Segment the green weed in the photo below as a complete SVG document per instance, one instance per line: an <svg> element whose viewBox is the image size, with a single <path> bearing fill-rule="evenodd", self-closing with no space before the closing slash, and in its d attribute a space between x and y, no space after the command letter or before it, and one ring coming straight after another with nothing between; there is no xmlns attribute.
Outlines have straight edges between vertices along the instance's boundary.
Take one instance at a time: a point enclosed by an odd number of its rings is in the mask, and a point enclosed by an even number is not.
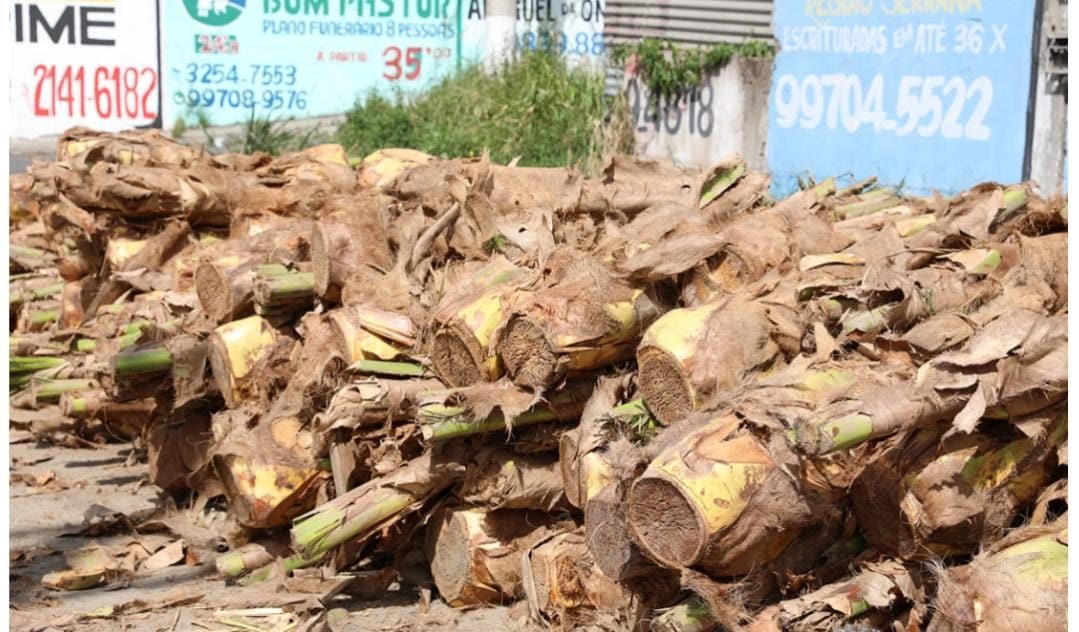
<svg viewBox="0 0 1079 632"><path fill-rule="evenodd" d="M486 149L494 162L504 164L519 156L521 166L556 166L577 165L590 173L598 169L603 154L630 151L632 138L608 131L617 121L617 103L604 95L604 75L586 68L570 68L560 54L545 49L520 52L491 74L477 64L465 66L419 95L408 97L397 91L391 98L372 94L352 108L338 131L338 141L354 154L366 154L384 147L409 147L442 157L480 156Z"/></svg>

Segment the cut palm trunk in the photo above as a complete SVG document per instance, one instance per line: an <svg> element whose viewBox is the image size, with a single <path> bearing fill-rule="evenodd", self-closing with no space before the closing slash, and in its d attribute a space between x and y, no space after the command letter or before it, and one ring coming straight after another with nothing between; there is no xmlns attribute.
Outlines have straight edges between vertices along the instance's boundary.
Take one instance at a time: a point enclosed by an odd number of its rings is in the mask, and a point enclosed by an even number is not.
<svg viewBox="0 0 1079 632"><path fill-rule="evenodd" d="M716 577L741 575L773 560L806 528L822 516L815 515L817 507L777 466L762 441L750 434L734 435L739 423L735 417L718 418L698 431L688 434L674 446L657 457L642 476L633 484L629 502L629 522L637 540L650 557L669 567L695 566Z"/></svg>
<svg viewBox="0 0 1079 632"><path fill-rule="evenodd" d="M283 526L313 507L319 486L329 478L327 473L309 464L300 464L295 457L286 461L279 456L280 450L266 447L265 434L250 441L251 451L233 450L214 456L214 468L223 485L233 514L239 523L247 527L261 529Z"/></svg>
<svg viewBox="0 0 1079 632"><path fill-rule="evenodd" d="M56 264L56 256L52 253L42 249L23 246L12 244L9 251L9 270L15 272L24 271L28 272L50 267Z"/></svg>
<svg viewBox="0 0 1079 632"><path fill-rule="evenodd" d="M977 556L970 564L941 571L932 621L927 628L929 632L959 632L974 628L988 632L1001 632L1017 630L1065 630L1068 599L1068 546L1066 517L1056 523L1043 527L1029 527L1015 531L1006 538Z"/></svg>
<svg viewBox="0 0 1079 632"><path fill-rule="evenodd" d="M63 193L80 207L98 209L130 220L149 220L175 217L187 219L192 225L228 226L229 208L222 178L218 177L216 183L200 176L210 170L181 170L158 167L138 166L98 163L91 172L94 186L63 187Z"/></svg>
<svg viewBox="0 0 1079 632"><path fill-rule="evenodd" d="M551 512L564 503L564 492L557 460L541 455L522 455L491 447L484 447L476 456L473 463L469 464L466 475L456 493L464 502L496 509L528 509Z"/></svg>
<svg viewBox="0 0 1079 632"><path fill-rule="evenodd" d="M556 524L556 518L543 512L506 509L465 508L440 508L431 518L427 526L426 546L432 577L441 595L451 607L468 607L514 600L524 596L521 575L521 555L536 542L545 537Z"/></svg>
<svg viewBox="0 0 1079 632"><path fill-rule="evenodd" d="M60 408L65 416L102 422L107 435L125 440L133 440L142 436L143 430L154 424L161 410L161 406L157 400L150 398L128 402L116 402L101 389L61 395Z"/></svg>
<svg viewBox="0 0 1079 632"><path fill-rule="evenodd" d="M247 408L218 412L213 417L214 444L213 457L214 470L222 484L232 512L240 524L254 528L267 528L281 526L314 507L320 487L329 479L329 475L314 458L312 452L313 437L293 419L268 420L269 413L257 416Z"/></svg>
<svg viewBox="0 0 1079 632"><path fill-rule="evenodd" d="M134 252L123 260L121 267L112 270L114 274L103 280L94 297L85 310L85 317L90 318L96 315L100 307L114 302L136 284L130 279L124 278L122 273L156 272L170 259L185 248L192 230L186 222L173 222L149 239Z"/></svg>
<svg viewBox="0 0 1079 632"><path fill-rule="evenodd" d="M1056 453L1067 440L1066 412L1057 408L1014 421L1027 435L1014 430L1011 437L982 434L960 434L941 438L950 425L946 422L913 433L900 442L884 448L881 454L866 465L851 487L852 506L867 540L882 553L907 559L925 556L944 557L966 554L1001 537L1019 514L1048 482L1057 464Z"/></svg>
<svg viewBox="0 0 1079 632"><path fill-rule="evenodd" d="M495 332L502 323L505 312L512 298L510 290L516 284L523 281L527 271L515 266L501 255L492 260L469 279L457 295L444 299L432 316L435 330L430 353L433 368L437 375L450 386L461 387L497 379L502 373L502 365L492 344Z"/></svg>
<svg viewBox="0 0 1079 632"><path fill-rule="evenodd" d="M366 266L387 270L393 267L393 260L389 249L378 195L352 197L341 202L341 210L323 217L314 224L311 245L311 256L316 293L325 300L339 301L341 290L357 269Z"/></svg>
<svg viewBox="0 0 1079 632"><path fill-rule="evenodd" d="M311 224L305 221L295 221L288 224L241 240L230 240L209 247L195 271L195 285L202 308L211 318L220 323L248 316L254 312L256 279L260 273L267 278L283 277L289 273L288 268L276 261L294 261L304 256L308 247L305 231Z"/></svg>
<svg viewBox="0 0 1079 632"><path fill-rule="evenodd" d="M444 451L428 452L394 471L372 480L343 494L297 519L291 530L292 546L304 560L313 563L335 548L346 543L364 539L377 529L391 524L405 515L419 508L427 498L457 482L465 471L459 460L462 455L456 447Z"/></svg>
<svg viewBox="0 0 1079 632"><path fill-rule="evenodd" d="M15 308L27 303L57 297L61 295L65 286L64 282L59 282L57 278L52 276L43 276L11 282L9 286L9 306Z"/></svg>
<svg viewBox="0 0 1079 632"><path fill-rule="evenodd" d="M253 288L253 297L256 314L291 313L313 309L315 296L314 287L314 277L312 273L285 270L283 274L280 267L276 265L258 266Z"/></svg>
<svg viewBox="0 0 1079 632"><path fill-rule="evenodd" d="M89 379L57 378L35 378L30 381L31 400L40 405L59 402L63 394L95 390L99 385L95 380Z"/></svg>
<svg viewBox="0 0 1079 632"><path fill-rule="evenodd" d="M254 369L273 355L275 347L282 339L268 321L259 316L252 316L223 325L214 330L210 337L210 361L214 378L227 405L232 408L255 396L262 376Z"/></svg>
<svg viewBox="0 0 1079 632"><path fill-rule="evenodd" d="M570 269L555 275L549 286L529 295L509 318L498 345L498 353L509 376L519 385L542 389L558 382L569 373L588 372L632 357L640 333L659 316L659 309L645 293L615 280L610 272L601 265L568 261Z"/></svg>
<svg viewBox="0 0 1079 632"><path fill-rule="evenodd" d="M388 185L399 175L414 167L427 164L434 159L432 156L416 150L404 148L384 148L376 151L364 157L360 169L360 180L363 186L380 189Z"/></svg>
<svg viewBox="0 0 1079 632"><path fill-rule="evenodd" d="M712 632L720 627L719 621L714 617L707 603L695 595L687 598L678 604L659 613L653 620L650 629L654 632Z"/></svg>
<svg viewBox="0 0 1079 632"><path fill-rule="evenodd" d="M106 245L105 254L105 259L112 270L122 270L128 262L147 246L149 239L142 239L128 238L117 236L111 237Z"/></svg>
<svg viewBox="0 0 1079 632"><path fill-rule="evenodd" d="M742 398L732 412L723 413L704 423L695 422L689 431L666 444L631 488L628 505L628 522L636 540L651 558L671 568L696 566L712 577L738 576L763 567L780 557L801 532L833 528L850 479L849 463L823 460L799 462L793 454L778 449L785 441L770 432L744 425L743 417L771 425L788 416L806 415L822 402L838 396L864 378L854 366L849 369L819 365L811 369L795 365L771 379L776 383L759 386Z"/></svg>
<svg viewBox="0 0 1079 632"><path fill-rule="evenodd" d="M18 319L16 330L23 332L40 332L54 327L59 321L61 310L59 301L47 300L24 304Z"/></svg>
<svg viewBox="0 0 1079 632"><path fill-rule="evenodd" d="M622 380L607 378L598 381L582 410L580 422L575 428L562 434L559 440L559 464L567 501L576 508L583 509L588 500L616 479L612 466L600 451L607 446L608 433L603 422L617 403L626 388Z"/></svg>
<svg viewBox="0 0 1079 632"><path fill-rule="evenodd" d="M609 484L591 497L585 506L584 519L588 545L598 568L608 577L617 582L654 572L656 568L641 552L632 535L628 519L628 506L632 480L619 479Z"/></svg>
<svg viewBox="0 0 1079 632"><path fill-rule="evenodd" d="M824 407L797 428L799 450L810 455L819 455L847 449L870 440L921 427L943 418L953 418L953 425L962 432L971 432L984 415L1008 419L1033 413L1051 406L1067 395L1066 320L1063 316L1047 317L1028 310L1012 310L1002 314L969 339L960 350L940 355L920 368L915 379L878 389Z"/></svg>
<svg viewBox="0 0 1079 632"><path fill-rule="evenodd" d="M712 398L737 387L756 374L782 364L785 358L799 351L802 335L802 324L796 313L788 306L757 300L734 298L702 307L674 310L664 315L646 331L637 352L640 389L647 406L661 423L667 425L698 409Z"/></svg>
<svg viewBox="0 0 1079 632"><path fill-rule="evenodd" d="M407 347L391 338L389 339L370 330L375 329L386 331L399 326L404 330L402 335L394 336L398 340L410 334L411 321L406 318L407 324L390 318L393 314L382 312L385 316L378 325L369 324L376 315L370 310L346 306L329 313L330 329L336 351L350 364L365 360L393 361L406 352Z"/></svg>

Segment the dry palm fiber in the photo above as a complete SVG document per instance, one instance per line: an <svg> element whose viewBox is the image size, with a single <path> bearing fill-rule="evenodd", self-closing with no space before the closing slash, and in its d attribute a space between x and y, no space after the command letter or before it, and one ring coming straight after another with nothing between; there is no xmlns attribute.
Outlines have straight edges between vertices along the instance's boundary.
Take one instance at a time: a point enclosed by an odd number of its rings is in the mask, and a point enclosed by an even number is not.
<svg viewBox="0 0 1079 632"><path fill-rule="evenodd" d="M268 264L285 264L306 260L309 256L310 245L306 231L310 230L311 223L304 220L294 220L278 228L274 228L243 239L231 239L211 244L198 254L200 262L195 270L194 281L200 304L204 312L220 324L254 314L254 298L255 282L260 266Z"/></svg>
<svg viewBox="0 0 1079 632"><path fill-rule="evenodd" d="M922 255L914 258L910 264L911 268L920 267L930 258L932 249L943 247L963 247L971 240L986 241L998 224L1026 206L1029 200L1029 192L1021 184L1007 189L993 183L984 183L974 187L951 200L945 213L911 240L911 248L922 251Z"/></svg>
<svg viewBox="0 0 1079 632"><path fill-rule="evenodd" d="M559 390L546 395L521 390L504 379L498 382L479 384L470 387L431 393L421 405L418 417L419 427L426 442L438 442L461 437L501 431L512 434L516 429L539 424L552 424L571 421L580 417L585 402L590 394L592 383L586 379L569 382Z"/></svg>
<svg viewBox="0 0 1079 632"><path fill-rule="evenodd" d="M557 212L574 209L578 206L584 179L578 171L565 168L512 167L493 164L486 157L468 166L468 176L471 182L471 189L487 198L492 215L507 215L524 209L541 208ZM479 227L484 228L482 220Z"/></svg>
<svg viewBox="0 0 1079 632"><path fill-rule="evenodd" d="M344 196L333 199L331 206L332 211L322 217L315 223L311 239L311 255L312 267L315 277L315 288L318 295L329 300L339 300L341 290L356 270L369 265L384 270L390 269L393 263L385 231L383 202L380 196L372 194Z"/></svg>
<svg viewBox="0 0 1079 632"><path fill-rule="evenodd" d="M866 626L866 629L881 629L892 622L902 622L916 627L928 617L926 598L929 588L925 579L919 571L892 560L868 564L848 579L830 584L803 596L785 600L761 613L748 628L754 632L829 632L846 623Z"/></svg>
<svg viewBox="0 0 1079 632"><path fill-rule="evenodd" d="M134 165L172 167L186 167L198 160L208 157L201 151L182 144L155 129L106 133L80 126L69 128L57 139L56 161L74 160L87 164L107 162L130 166Z"/></svg>
<svg viewBox="0 0 1079 632"><path fill-rule="evenodd" d="M953 427L962 432L971 432L985 415L1007 419L1025 415L1049 407L1067 394L1066 325L1064 316L1050 317L1026 310L1011 310L1000 315L973 335L961 349L940 355L921 367L914 379L881 388L854 398L838 401L818 411L814 418L798 426L798 449L806 454L825 454L928 424L942 418L953 417Z"/></svg>
<svg viewBox="0 0 1079 632"><path fill-rule="evenodd" d="M441 596L451 607L463 607L510 601L524 596L521 578L521 554L560 525L552 515L543 512L508 509L493 510L473 507L451 508L441 507L432 514L426 532L426 547L432 576Z"/></svg>
<svg viewBox="0 0 1079 632"><path fill-rule="evenodd" d="M260 422L269 425L277 443L290 447L297 439L292 437L303 436L307 447L311 446L313 441L309 429L300 433L299 428L308 428L314 414L326 408L332 394L348 379L344 374L346 361L336 354L333 347L329 323L324 315L310 313L305 315L297 327L302 334L302 344L293 347L287 383L283 389L276 394L269 409Z"/></svg>
<svg viewBox="0 0 1079 632"><path fill-rule="evenodd" d="M242 409L218 412L213 417L213 468L222 484L232 512L240 524L255 528L269 528L283 525L314 506L318 486L328 479L328 473L321 470L311 454L312 439L309 433L299 432L296 428L262 422L258 415Z"/></svg>
<svg viewBox="0 0 1079 632"><path fill-rule="evenodd" d="M697 267L685 282L683 296L690 305L702 304L738 290L762 277L771 270L789 271L803 255L838 252L851 244L850 240L836 231L814 212L819 199L816 192L811 190L797 193L766 210L742 215L729 222L714 236L715 247L703 257L672 268L665 253L647 251L622 266L633 274L641 264L651 259L655 261L655 269L667 275L684 272ZM699 268L699 263L707 258L706 268Z"/></svg>
<svg viewBox="0 0 1079 632"><path fill-rule="evenodd" d="M149 428L147 434L149 478L152 483L165 490L174 492L191 489L197 489L210 468L214 440L210 412L203 410L185 410L185 415L162 419Z"/></svg>
<svg viewBox="0 0 1079 632"><path fill-rule="evenodd" d="M86 172L92 186L78 189L65 188L64 192L80 207L110 212L129 219L153 219L174 217L185 218L194 225L199 224L227 226L229 219L229 206L220 182L206 182L194 171L178 171L168 168L141 166L124 166L99 161Z"/></svg>
<svg viewBox="0 0 1079 632"><path fill-rule="evenodd" d="M860 283L855 289L832 295L840 300L853 299L866 307L853 310L841 318L843 333L857 331L872 335L883 329L907 328L929 316L957 312L973 315L972 310L988 302L995 311L1005 306L1052 310L1053 297L1067 294L1062 282L1061 264L1066 258L1066 241L1059 234L1033 238L1020 238L1018 244L986 244L981 247L942 253L927 266L912 271L905 269L911 255L889 256L886 261L876 257L877 263L867 267ZM894 252L903 253L902 247L896 242ZM811 281L802 287L815 285Z"/></svg>
<svg viewBox="0 0 1079 632"><path fill-rule="evenodd" d="M101 285L93 300L86 309L86 317L93 317L101 306L113 302L121 296L125 291L134 286L146 291L153 289L154 282L144 283L129 275L150 272L156 272L170 259L180 252L184 247L190 234L190 226L184 222L174 222L165 227L162 231L150 238L133 254L125 259L119 268L110 270L111 274ZM155 282L167 287L169 285L166 277Z"/></svg>
<svg viewBox="0 0 1079 632"><path fill-rule="evenodd" d="M585 541L583 527L554 534L537 543L522 556L523 585L533 617L569 628L587 624L604 615L614 618L609 625L621 624L623 628L632 626L644 608L639 597L626 588L603 575L593 563Z"/></svg>
<svg viewBox="0 0 1079 632"><path fill-rule="evenodd" d="M509 376L519 385L541 389L556 383L568 374L591 371L632 357L635 344L641 333L659 314L660 309L642 289L636 289L617 280L607 268L576 253L566 252L548 262L552 269L545 279L545 286L523 297L509 317L497 345L498 353Z"/></svg>
<svg viewBox="0 0 1079 632"><path fill-rule="evenodd" d="M497 379L502 373L502 366L492 346L496 330L502 323L505 310L510 307L515 288L525 281L528 271L513 265L502 256L497 256L477 271L452 295L447 295L432 314L433 330L430 351L432 368L443 381L452 386L461 387Z"/></svg>
<svg viewBox="0 0 1079 632"><path fill-rule="evenodd" d="M712 170L704 171L693 168L680 167L664 161L615 155L611 157L604 167L602 177L597 181L586 181L578 207L581 211L599 213L615 210L629 218L659 202L675 202L695 209L705 205L720 191L744 172L744 166L738 156L727 158Z"/></svg>
<svg viewBox="0 0 1079 632"><path fill-rule="evenodd" d="M956 632L973 629L995 632L1018 630L1064 630L1067 610L1068 559L1067 518L1063 517L1048 525L1022 527L982 552L966 565L941 570L938 577L939 586L931 620L927 629L931 632Z"/></svg>
<svg viewBox="0 0 1079 632"><path fill-rule="evenodd" d="M368 426L381 426L390 422L403 421L415 418L420 403L426 395L447 388L437 379L402 379L366 378L345 385L337 390L324 411L316 417L319 432L328 432L340 429L356 429Z"/></svg>
<svg viewBox="0 0 1079 632"><path fill-rule="evenodd" d="M485 506L494 509L526 509L550 512L565 506L564 493L558 461L553 457L542 455L515 454L507 450L488 446L483 448L476 454L474 462L469 463L464 479L455 494L466 503Z"/></svg>
<svg viewBox="0 0 1079 632"><path fill-rule="evenodd" d="M755 374L780 365L799 350L803 332L801 319L791 307L765 299L753 299L739 295L705 306L672 310L660 318L645 332L637 352L638 370L641 393L647 405L661 423L670 424L696 410L715 395L735 389Z"/></svg>
<svg viewBox="0 0 1079 632"><path fill-rule="evenodd" d="M360 166L359 181L363 187L380 189L387 186L402 173L414 167L427 164L436 158L417 150L404 148L385 148L376 151L364 157Z"/></svg>
<svg viewBox="0 0 1079 632"><path fill-rule="evenodd" d="M969 553L1000 538L1016 517L1049 481L1056 466L1056 452L1067 439L1066 409L1057 407L1012 422L993 422L978 434L945 434L950 425L945 421L882 445L879 454L866 463L851 487L852 508L868 541L884 554L904 558L919 558L926 555L944 557Z"/></svg>

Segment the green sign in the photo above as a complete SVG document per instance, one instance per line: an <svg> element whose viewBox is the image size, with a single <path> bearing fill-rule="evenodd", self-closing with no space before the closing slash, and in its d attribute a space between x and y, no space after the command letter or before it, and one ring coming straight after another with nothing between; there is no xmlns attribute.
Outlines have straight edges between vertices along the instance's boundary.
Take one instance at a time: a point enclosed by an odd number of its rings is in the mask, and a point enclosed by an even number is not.
<svg viewBox="0 0 1079 632"><path fill-rule="evenodd" d="M247 0L183 0L185 8L190 16L203 24L210 26L224 26L229 24L239 17L245 6Z"/></svg>

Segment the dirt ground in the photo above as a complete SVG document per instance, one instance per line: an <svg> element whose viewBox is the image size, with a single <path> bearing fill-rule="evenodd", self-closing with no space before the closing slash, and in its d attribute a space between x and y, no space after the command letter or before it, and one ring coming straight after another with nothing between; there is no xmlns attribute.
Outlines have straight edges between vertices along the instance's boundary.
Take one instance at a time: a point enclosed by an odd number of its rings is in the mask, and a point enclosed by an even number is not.
<svg viewBox="0 0 1079 632"><path fill-rule="evenodd" d="M288 630L281 618L247 618L235 625L219 611L276 606L293 613L314 602L318 595L261 587L252 589L228 586L215 571L212 552L197 548L199 559L147 573L141 571L131 579L84 591L54 591L41 585L45 574L67 568L63 552L98 544L111 550L137 541L154 548L177 539L171 532L137 533L114 518L120 513L139 523L167 501L147 480L145 464L131 463L129 445L111 445L101 448L66 448L28 443L11 444L10 526L10 601L11 629L23 632L53 630L131 631ZM335 598L330 607L345 609L348 614L333 631L451 629L480 632L537 629L520 621L521 608L498 607L463 612L450 609L436 598L427 613L420 613L418 591L394 586L377 601L361 601L347 596ZM86 531L88 524L112 524L112 528Z"/></svg>

